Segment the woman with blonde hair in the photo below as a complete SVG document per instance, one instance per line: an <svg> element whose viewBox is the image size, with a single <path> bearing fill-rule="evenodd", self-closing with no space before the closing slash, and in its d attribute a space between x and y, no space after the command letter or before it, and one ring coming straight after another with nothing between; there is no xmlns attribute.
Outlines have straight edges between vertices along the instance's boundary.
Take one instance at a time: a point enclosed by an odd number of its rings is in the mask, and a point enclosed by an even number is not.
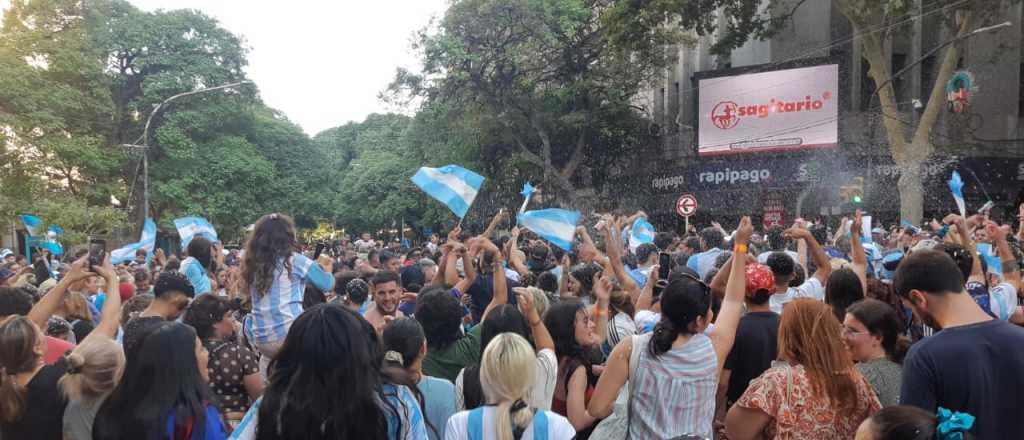
<svg viewBox="0 0 1024 440"><path fill-rule="evenodd" d="M445 432L445 440L545 440L571 440L576 434L575 430L566 418L549 411L531 409L525 402L531 392L536 375L536 356L533 348L527 340L518 334L504 333L494 338L485 348L480 369L480 378L487 405L468 411L459 412L449 419Z"/></svg>
<svg viewBox="0 0 1024 440"><path fill-rule="evenodd" d="M90 333L94 330L95 326L88 304L88 300L81 293L71 292L66 295L63 301L62 305L55 315L63 318L70 323L75 340L71 342L83 342Z"/></svg>
<svg viewBox="0 0 1024 440"><path fill-rule="evenodd" d="M870 384L856 368L840 337L840 325L829 305L814 299L798 299L786 305L780 322L778 339L778 362L753 381L741 397L729 411L725 421L728 438L735 440L762 438L795 438L813 440L820 439L853 438L860 423L882 408Z"/></svg>

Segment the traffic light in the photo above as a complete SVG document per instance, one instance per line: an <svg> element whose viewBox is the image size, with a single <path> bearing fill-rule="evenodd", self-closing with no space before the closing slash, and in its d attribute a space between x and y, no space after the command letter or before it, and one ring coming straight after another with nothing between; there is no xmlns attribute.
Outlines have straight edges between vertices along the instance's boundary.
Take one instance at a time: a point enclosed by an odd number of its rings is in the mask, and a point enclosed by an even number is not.
<svg viewBox="0 0 1024 440"><path fill-rule="evenodd" d="M847 205L853 210L862 207L863 203L864 187L864 177L854 177L848 184L840 186L839 191L840 200L842 204Z"/></svg>

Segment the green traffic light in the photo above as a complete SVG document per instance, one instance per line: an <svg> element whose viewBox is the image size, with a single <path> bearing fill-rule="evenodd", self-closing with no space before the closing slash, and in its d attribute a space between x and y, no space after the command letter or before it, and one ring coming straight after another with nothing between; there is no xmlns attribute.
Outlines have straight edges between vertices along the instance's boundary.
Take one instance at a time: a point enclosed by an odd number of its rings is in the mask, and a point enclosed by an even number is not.
<svg viewBox="0 0 1024 440"><path fill-rule="evenodd" d="M857 195L856 195L852 197L852 202L856 204L860 204L862 201L862 200L861 196Z"/></svg>

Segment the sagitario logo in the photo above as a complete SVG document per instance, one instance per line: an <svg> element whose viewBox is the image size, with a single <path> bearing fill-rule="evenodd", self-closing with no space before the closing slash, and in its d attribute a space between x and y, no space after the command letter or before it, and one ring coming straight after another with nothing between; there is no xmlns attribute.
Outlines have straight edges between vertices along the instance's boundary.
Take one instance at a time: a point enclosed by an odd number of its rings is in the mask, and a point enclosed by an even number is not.
<svg viewBox="0 0 1024 440"><path fill-rule="evenodd" d="M821 99L813 99L809 94L801 101L788 101L772 98L767 104L741 105L731 101L721 101L712 109L711 118L713 124L720 129L727 130L736 126L742 117L752 116L753 117L766 118L773 114L781 113L818 111L824 107L824 102L832 98L831 92L822 92Z"/></svg>

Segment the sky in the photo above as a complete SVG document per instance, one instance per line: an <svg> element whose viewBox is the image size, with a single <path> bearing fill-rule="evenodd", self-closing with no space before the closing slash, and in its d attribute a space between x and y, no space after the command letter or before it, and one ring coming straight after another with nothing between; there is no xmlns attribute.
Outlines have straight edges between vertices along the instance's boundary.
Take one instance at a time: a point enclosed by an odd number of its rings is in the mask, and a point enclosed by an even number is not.
<svg viewBox="0 0 1024 440"><path fill-rule="evenodd" d="M219 20L224 28L244 38L250 49L247 72L260 89L263 100L270 106L282 111L310 135L352 121L361 122L368 114L390 110L376 98L393 78L397 67L417 69L418 63L410 45L413 33L427 25L432 17L442 18L447 0L290 0L285 2L264 0L128 0L142 10L191 8L199 10ZM0 0L0 8L8 7L10 0Z"/></svg>

